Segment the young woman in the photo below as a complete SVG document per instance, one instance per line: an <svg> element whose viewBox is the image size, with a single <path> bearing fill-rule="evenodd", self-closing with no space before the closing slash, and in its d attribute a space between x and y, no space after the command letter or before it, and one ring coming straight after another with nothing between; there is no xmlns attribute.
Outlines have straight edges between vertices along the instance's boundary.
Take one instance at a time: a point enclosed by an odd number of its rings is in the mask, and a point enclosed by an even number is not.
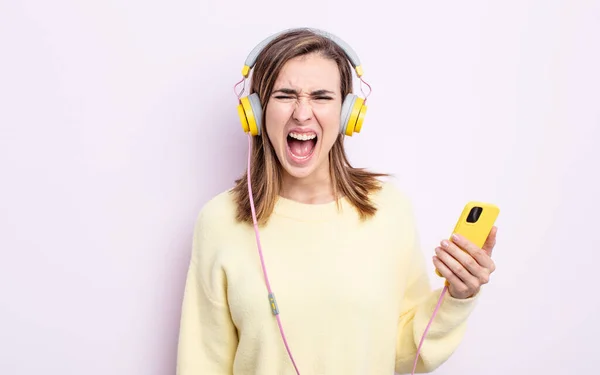
<svg viewBox="0 0 600 375"><path fill-rule="evenodd" d="M194 232L193 247L183 302L177 364L177 375L213 374L274 375L290 374L371 375L400 373L432 371L445 362L461 342L468 316L474 308L478 292L495 268L490 257L497 229L493 229L483 250L460 238L451 243L443 240L432 262L447 281L448 291L440 300L441 290L432 291L408 198L381 175L350 166L344 150L344 136L360 130L364 108L361 98L352 96L352 72L348 60L362 74L356 55L344 42L320 31L294 28L265 40L253 51L243 72L246 76L252 67L251 97L243 100L239 111L245 129L253 135L250 169L233 187L210 200L200 212ZM438 309L417 357L417 349L439 301Z"/></svg>

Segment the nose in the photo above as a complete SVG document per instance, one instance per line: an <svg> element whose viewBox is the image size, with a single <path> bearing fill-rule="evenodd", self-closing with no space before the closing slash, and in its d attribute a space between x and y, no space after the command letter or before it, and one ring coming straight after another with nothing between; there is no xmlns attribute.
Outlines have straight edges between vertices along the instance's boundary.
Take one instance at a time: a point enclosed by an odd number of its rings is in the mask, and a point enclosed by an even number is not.
<svg viewBox="0 0 600 375"><path fill-rule="evenodd" d="M293 118L298 122L305 122L311 119L313 115L312 108L308 102L309 100L299 99L296 104L293 114Z"/></svg>

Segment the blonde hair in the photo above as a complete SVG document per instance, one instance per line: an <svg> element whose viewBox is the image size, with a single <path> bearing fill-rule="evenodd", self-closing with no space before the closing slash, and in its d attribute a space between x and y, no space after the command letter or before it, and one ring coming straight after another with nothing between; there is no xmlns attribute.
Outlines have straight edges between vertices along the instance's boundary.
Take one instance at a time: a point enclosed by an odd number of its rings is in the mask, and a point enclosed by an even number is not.
<svg viewBox="0 0 600 375"><path fill-rule="evenodd" d="M251 181L257 220L261 226L268 221L281 190L282 182L282 167L268 138L264 115L268 101L263 99L270 97L275 82L283 66L291 59L312 53L317 53L336 62L340 73L342 98L352 91L352 72L344 51L336 44L329 39L314 33L307 29L298 29L280 35L268 44L257 58L253 71L250 92L258 94L262 100L263 114L261 135L254 137L251 155ZM388 174L370 172L364 169L352 167L347 157L343 144L344 136L340 134L329 153L329 166L335 198L345 197L357 210L362 220L376 214L376 208L369 199L369 195L382 187L378 178ZM252 223L252 219L246 172L236 182L231 192L235 197L237 208L236 217L238 221Z"/></svg>

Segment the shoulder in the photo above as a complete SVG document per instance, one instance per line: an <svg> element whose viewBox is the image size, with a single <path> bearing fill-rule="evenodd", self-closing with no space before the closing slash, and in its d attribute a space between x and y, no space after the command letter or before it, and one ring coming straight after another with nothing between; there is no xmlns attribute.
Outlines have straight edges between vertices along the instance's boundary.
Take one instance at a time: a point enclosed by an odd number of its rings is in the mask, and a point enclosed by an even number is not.
<svg viewBox="0 0 600 375"><path fill-rule="evenodd" d="M412 211L412 205L411 200L407 193L401 188L396 180L392 178L381 180L381 187L378 191L374 193L371 199L377 206L379 210L390 210L395 211L399 210L404 211Z"/></svg>
<svg viewBox="0 0 600 375"><path fill-rule="evenodd" d="M234 226L239 225L236 221L236 207L233 194L231 189L227 189L217 194L208 200L201 208L197 216L195 229L198 231L207 232L208 228L214 234L225 233L233 228Z"/></svg>
<svg viewBox="0 0 600 375"><path fill-rule="evenodd" d="M412 201L409 195L394 178L389 178L381 181L381 188L372 194L371 202L377 207L377 211L375 217L378 221L386 223L395 228L403 227L407 229L411 229L415 227L415 214Z"/></svg>
<svg viewBox="0 0 600 375"><path fill-rule="evenodd" d="M197 214L193 229L192 262L202 267L207 267L207 269L211 269L222 263L224 254L223 249L228 248L231 241L241 237L238 235L243 232L247 232L248 228L236 221L235 212L236 211L234 198L230 189L220 192L205 202Z"/></svg>
<svg viewBox="0 0 600 375"><path fill-rule="evenodd" d="M232 193L232 189L227 189L215 195L206 202L202 207L199 213L199 216L208 219L225 219L233 216L235 212L235 206L234 197Z"/></svg>

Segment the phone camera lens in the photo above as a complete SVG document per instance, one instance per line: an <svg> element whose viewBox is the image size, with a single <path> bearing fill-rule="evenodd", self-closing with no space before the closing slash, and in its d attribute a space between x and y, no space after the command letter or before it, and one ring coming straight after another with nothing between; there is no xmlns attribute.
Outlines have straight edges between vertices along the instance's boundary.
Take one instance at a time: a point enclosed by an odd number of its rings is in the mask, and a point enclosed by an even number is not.
<svg viewBox="0 0 600 375"><path fill-rule="evenodd" d="M480 207L476 206L471 209L467 218L467 222L472 223L476 223L481 215L483 209Z"/></svg>

